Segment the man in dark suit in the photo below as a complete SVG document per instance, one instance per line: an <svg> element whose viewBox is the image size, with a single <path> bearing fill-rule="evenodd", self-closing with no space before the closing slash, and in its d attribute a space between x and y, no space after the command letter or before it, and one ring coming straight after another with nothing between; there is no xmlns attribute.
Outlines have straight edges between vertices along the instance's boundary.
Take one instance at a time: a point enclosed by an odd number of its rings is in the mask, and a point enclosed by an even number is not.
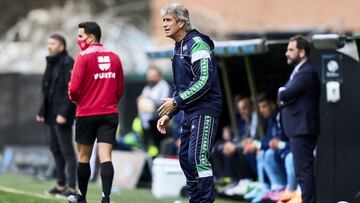
<svg viewBox="0 0 360 203"><path fill-rule="evenodd" d="M36 119L39 122L43 122L49 126L50 134L49 132L50 149L53 155L55 161L57 178L57 185L48 191L49 194L55 195L59 194L65 196L75 194L76 178L76 159L72 135L72 126L75 115L75 106L69 99L67 93L68 85L74 61L67 53L66 48L66 42L64 37L57 34L52 34L48 40L48 48L49 54L46 58L47 63L45 72L43 76L42 87L42 92L43 98L41 107Z"/></svg>
<svg viewBox="0 0 360 203"><path fill-rule="evenodd" d="M313 170L314 155L313 154L316 144L317 137L320 128L319 119L319 107L320 87L319 76L308 59L310 50L310 43L304 36L295 36L290 39L287 49L286 55L288 65L296 66L285 86L279 88L279 100L281 107L281 122L284 132L289 138L294 160L296 176L301 188L302 194L302 202L307 203L315 203L316 199L315 180Z"/></svg>

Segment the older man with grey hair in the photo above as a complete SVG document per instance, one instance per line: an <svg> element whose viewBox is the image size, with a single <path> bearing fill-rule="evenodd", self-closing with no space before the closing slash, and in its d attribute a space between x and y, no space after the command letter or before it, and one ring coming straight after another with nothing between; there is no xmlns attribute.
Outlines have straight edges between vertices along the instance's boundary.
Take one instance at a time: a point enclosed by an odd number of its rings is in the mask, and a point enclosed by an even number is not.
<svg viewBox="0 0 360 203"><path fill-rule="evenodd" d="M181 109L184 113L184 117L181 126L181 141L179 153L180 164L185 174L187 181L188 193L190 198L189 203L210 203L215 200L212 167L209 158L212 144L216 135L218 124L222 106L222 100L221 89L214 54L214 43L209 37L193 29L190 22L188 10L183 6L179 4L174 3L164 7L161 11L165 35L175 41L175 48L172 62L174 82L174 93L172 98L164 98L162 106L159 107L158 112L160 116L157 125L158 130L165 135L166 127L169 123L172 117Z"/></svg>

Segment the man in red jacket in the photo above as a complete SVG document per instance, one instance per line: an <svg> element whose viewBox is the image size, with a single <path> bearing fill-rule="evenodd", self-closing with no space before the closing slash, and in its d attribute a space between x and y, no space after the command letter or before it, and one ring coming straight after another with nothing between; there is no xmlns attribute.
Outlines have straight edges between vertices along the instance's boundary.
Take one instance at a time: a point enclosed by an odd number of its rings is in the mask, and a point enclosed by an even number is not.
<svg viewBox="0 0 360 203"><path fill-rule="evenodd" d="M98 24L94 22L85 22L79 24L78 37L78 44L82 50L76 58L70 82L68 91L70 99L77 104L76 115L76 138L79 161L77 168L77 173L79 194L75 196L69 196L69 202L86 202L86 197L88 181L91 173L89 162L94 142L97 138L99 159L101 164L102 193L102 203L110 202L110 193L112 185L114 171L111 159L111 155L112 147L115 142L115 135L118 123L118 104L123 92L123 73L121 61L117 55L100 44L101 30Z"/></svg>

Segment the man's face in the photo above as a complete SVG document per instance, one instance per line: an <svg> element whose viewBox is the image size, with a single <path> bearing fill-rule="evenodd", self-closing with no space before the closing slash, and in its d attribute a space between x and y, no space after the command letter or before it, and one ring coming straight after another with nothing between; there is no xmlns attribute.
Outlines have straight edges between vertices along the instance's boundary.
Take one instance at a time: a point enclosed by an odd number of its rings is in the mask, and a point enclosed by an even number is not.
<svg viewBox="0 0 360 203"><path fill-rule="evenodd" d="M161 79L161 77L159 73L157 73L159 72L153 69L149 69L149 71L147 73L147 81L150 86L153 86L157 84L157 81L158 83Z"/></svg>
<svg viewBox="0 0 360 203"><path fill-rule="evenodd" d="M222 136L225 141L230 141L232 137L231 132L231 128L227 126L228 127L224 127L223 129L223 133Z"/></svg>
<svg viewBox="0 0 360 203"><path fill-rule="evenodd" d="M249 120L251 115L252 111L251 103L249 99L243 99L241 100L237 103L237 105L238 111L241 117L246 120Z"/></svg>
<svg viewBox="0 0 360 203"><path fill-rule="evenodd" d="M54 56L60 53L64 50L64 47L59 40L53 38L49 38L47 44L47 45L49 56Z"/></svg>
<svg viewBox="0 0 360 203"><path fill-rule="evenodd" d="M275 104L271 102L267 101L261 101L263 102L259 102L258 106L259 108L259 112L264 119L270 118L274 112L275 110Z"/></svg>
<svg viewBox="0 0 360 203"><path fill-rule="evenodd" d="M174 37L184 25L184 23L182 22L177 22L174 16L170 13L168 13L162 18L163 22L163 25L162 23L165 33L166 37L168 37L174 39Z"/></svg>
<svg viewBox="0 0 360 203"><path fill-rule="evenodd" d="M86 34L84 28L79 28L78 31L78 40L86 40L87 44L88 43L94 40L93 38L95 37L91 34L87 35L89 34Z"/></svg>
<svg viewBox="0 0 360 203"><path fill-rule="evenodd" d="M301 60L302 59L301 55L303 55L304 50L299 50L297 47L297 42L295 41L290 41L287 48L286 54L285 54L287 58L287 63L290 65L294 65L298 64Z"/></svg>

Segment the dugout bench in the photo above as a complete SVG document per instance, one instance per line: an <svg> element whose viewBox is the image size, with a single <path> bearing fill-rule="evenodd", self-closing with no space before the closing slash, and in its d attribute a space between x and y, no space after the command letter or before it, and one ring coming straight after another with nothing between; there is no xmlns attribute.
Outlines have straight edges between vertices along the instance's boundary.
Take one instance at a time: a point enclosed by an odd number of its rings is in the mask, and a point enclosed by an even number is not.
<svg viewBox="0 0 360 203"><path fill-rule="evenodd" d="M360 39L355 36L345 37L333 34L311 35L313 47L310 58L314 66L318 71L321 81L321 98L320 102L321 130L317 144L315 169L317 184L317 203L329 203L342 201L355 202L360 202L360 198L356 199L357 195L360 196L360 162L358 158L360 154L360 69L359 59L360 49ZM285 54L289 38L270 40L261 39L240 40L220 42L215 42L215 50L223 92L223 109L219 129L226 124L231 124L233 131L237 132L235 121L235 115L233 101L233 96L238 93L249 95L254 103L256 103L256 95L260 92L276 92L278 88L286 82L294 67L287 66ZM151 60L163 59L172 57L172 48L157 48L147 52Z"/></svg>

